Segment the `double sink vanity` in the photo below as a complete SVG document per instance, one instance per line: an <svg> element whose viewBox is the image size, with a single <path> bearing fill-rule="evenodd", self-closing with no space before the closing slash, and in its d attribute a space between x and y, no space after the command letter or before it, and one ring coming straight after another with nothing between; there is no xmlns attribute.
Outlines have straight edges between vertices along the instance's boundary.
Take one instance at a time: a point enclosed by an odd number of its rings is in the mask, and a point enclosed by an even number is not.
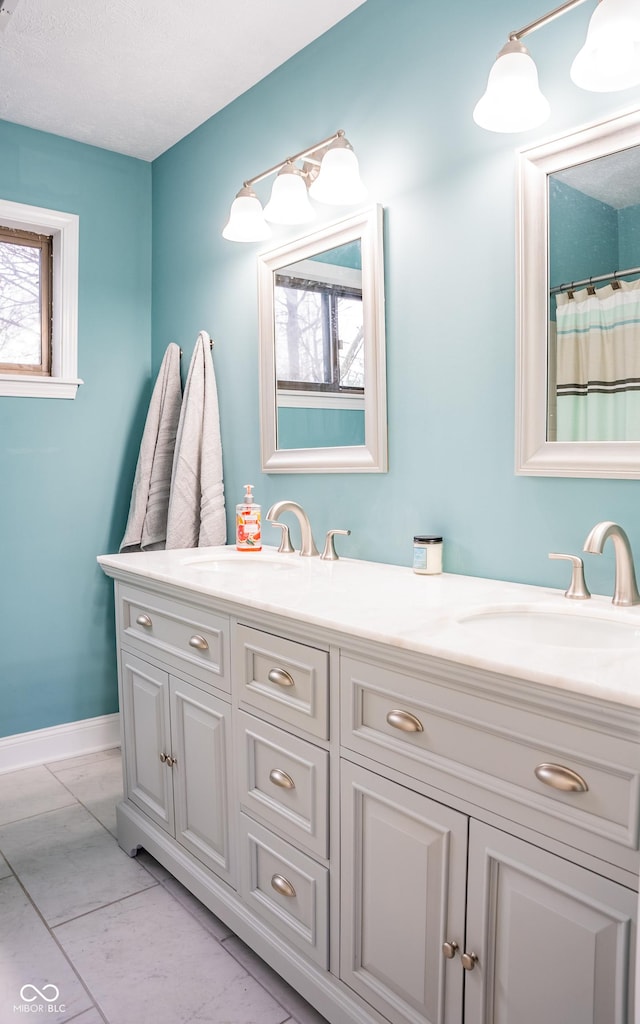
<svg viewBox="0 0 640 1024"><path fill-rule="evenodd" d="M118 808L118 842L130 854L146 849L334 1024L628 1024L632 1021L635 926L639 869L640 749L640 607L614 608L609 597L569 602L561 591L456 575L420 576L403 567L344 559L332 561L276 552L210 548L104 556L98 562L115 583L125 794Z"/></svg>

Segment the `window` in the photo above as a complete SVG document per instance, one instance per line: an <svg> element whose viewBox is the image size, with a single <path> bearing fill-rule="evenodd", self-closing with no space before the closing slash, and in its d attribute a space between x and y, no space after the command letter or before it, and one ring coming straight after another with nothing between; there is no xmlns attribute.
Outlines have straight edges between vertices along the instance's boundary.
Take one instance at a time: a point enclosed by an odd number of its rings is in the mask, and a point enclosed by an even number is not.
<svg viewBox="0 0 640 1024"><path fill-rule="evenodd" d="M277 375L279 388L304 389L335 392L362 392L364 387L364 359L362 298L360 290L280 274L276 274L275 297L276 351L278 356Z"/></svg>
<svg viewBox="0 0 640 1024"><path fill-rule="evenodd" d="M77 378L77 328L79 219L76 215L0 200L0 396L74 398L81 380Z"/></svg>
<svg viewBox="0 0 640 1024"><path fill-rule="evenodd" d="M51 367L51 314L52 236L0 227L0 370L4 373L28 373L49 375Z"/></svg>

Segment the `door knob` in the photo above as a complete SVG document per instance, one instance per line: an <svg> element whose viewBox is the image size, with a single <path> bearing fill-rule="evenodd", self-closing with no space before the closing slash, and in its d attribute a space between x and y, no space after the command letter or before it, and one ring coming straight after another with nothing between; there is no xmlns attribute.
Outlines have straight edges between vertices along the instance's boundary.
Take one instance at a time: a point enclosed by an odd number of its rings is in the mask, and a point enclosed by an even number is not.
<svg viewBox="0 0 640 1024"><path fill-rule="evenodd" d="M464 969L468 971L473 970L475 966L478 961L478 956L474 953L468 953L466 952L461 955L461 961Z"/></svg>

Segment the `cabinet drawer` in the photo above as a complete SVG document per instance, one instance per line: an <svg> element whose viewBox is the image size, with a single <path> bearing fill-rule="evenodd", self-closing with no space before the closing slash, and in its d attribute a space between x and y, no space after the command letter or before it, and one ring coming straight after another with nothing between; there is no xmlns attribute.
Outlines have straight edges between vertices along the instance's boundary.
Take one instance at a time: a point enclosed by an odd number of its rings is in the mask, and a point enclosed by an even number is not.
<svg viewBox="0 0 640 1024"><path fill-rule="evenodd" d="M237 630L238 653L237 666L239 678L240 704L249 710L256 709L277 717L284 723L297 727L320 739L329 739L328 700L328 652L239 624Z"/></svg>
<svg viewBox="0 0 640 1024"><path fill-rule="evenodd" d="M231 691L228 667L229 629L228 618L198 607L133 588L121 586L119 592L119 616L122 641L136 649L161 659L170 668L184 671L223 690Z"/></svg>
<svg viewBox="0 0 640 1024"><path fill-rule="evenodd" d="M288 844L242 813L240 817L241 873L240 891L244 901L256 914L290 943L302 951L321 967L326 968L328 964L328 871L309 857Z"/></svg>
<svg viewBox="0 0 640 1024"><path fill-rule="evenodd" d="M437 678L417 678L346 657L341 662L343 703L342 710L342 744L434 785L443 786L442 771L462 784L456 791L465 796L464 786L472 782L491 793L482 802L499 813L504 813L504 796L525 806L509 805L509 814L521 823L576 843L576 827L633 849L638 849L639 769L637 745L598 730L596 722L590 727L545 716L543 712L459 691L438 683ZM544 818L532 818L532 810L555 817L553 824L543 825Z"/></svg>
<svg viewBox="0 0 640 1024"><path fill-rule="evenodd" d="M241 805L252 815L282 831L288 837L317 856L327 858L328 851L328 752L241 711L237 713L235 747L239 760L239 797Z"/></svg>

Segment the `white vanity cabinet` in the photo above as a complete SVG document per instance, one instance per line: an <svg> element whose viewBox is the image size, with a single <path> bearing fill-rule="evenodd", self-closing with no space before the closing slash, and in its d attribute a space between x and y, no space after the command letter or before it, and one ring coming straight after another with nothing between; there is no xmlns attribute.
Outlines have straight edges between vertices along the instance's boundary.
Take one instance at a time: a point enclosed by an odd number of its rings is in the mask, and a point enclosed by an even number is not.
<svg viewBox="0 0 640 1024"><path fill-rule="evenodd" d="M344 759L341 768L341 855L343 906L341 936L341 978L393 1024L460 1024L462 1018L463 972L446 970L441 948L449 931L464 936L467 853L467 816Z"/></svg>
<svg viewBox="0 0 640 1024"><path fill-rule="evenodd" d="M557 734L558 708L550 715L528 695L513 700L464 685L469 681L436 665L419 677L360 659L342 658L342 865L344 918L340 976L394 1024L582 1024L631 1024L633 1001L632 972L637 893L616 881L615 863L626 864L637 850L638 760L630 745L625 749L623 722L616 738L595 715L587 728L588 708L582 708L583 722ZM562 818L583 856L602 847L602 834L619 838L605 845L613 863L601 862L589 869L571 862L572 850L557 843Z"/></svg>
<svg viewBox="0 0 640 1024"><path fill-rule="evenodd" d="M331 564L272 553L258 569L242 558L236 575L213 569L184 568L184 551L106 557L99 561L115 580L125 796L117 811L119 845L132 855L143 846L333 1024L632 1024L637 895L640 866L640 704L581 691L580 680L537 682L522 659L522 675L492 669L485 658L438 656L435 643L413 640L409 622L423 583L401 567ZM440 617L439 595L493 592L493 582L442 577L428 591ZM589 658L604 673L617 668L614 653ZM635 661L623 664L625 693L635 686Z"/></svg>
<svg viewBox="0 0 640 1024"><path fill-rule="evenodd" d="M329 740L329 651L244 624L235 625L234 659L235 741L240 817L240 893L247 906L282 938L325 970L329 963L329 750L319 743Z"/></svg>
<svg viewBox="0 0 640 1024"><path fill-rule="evenodd" d="M125 797L224 881L234 884L234 874L229 770L231 711L228 694L223 696L204 680L223 678L221 656L228 639L228 621L177 603L168 608L163 598L122 587L118 596L121 645L119 652L120 697L124 741L123 750ZM167 658L175 665L183 659L183 668L196 669L201 679L193 680L166 670ZM205 655L207 660L194 665L192 651ZM194 636L199 646L188 646Z"/></svg>
<svg viewBox="0 0 640 1024"><path fill-rule="evenodd" d="M632 971L637 894L623 886L534 845L472 819L470 823L468 898L465 950L479 957L474 970L465 972L465 1024L541 1024L629 1024L633 1019ZM452 960L447 969L455 968Z"/></svg>

